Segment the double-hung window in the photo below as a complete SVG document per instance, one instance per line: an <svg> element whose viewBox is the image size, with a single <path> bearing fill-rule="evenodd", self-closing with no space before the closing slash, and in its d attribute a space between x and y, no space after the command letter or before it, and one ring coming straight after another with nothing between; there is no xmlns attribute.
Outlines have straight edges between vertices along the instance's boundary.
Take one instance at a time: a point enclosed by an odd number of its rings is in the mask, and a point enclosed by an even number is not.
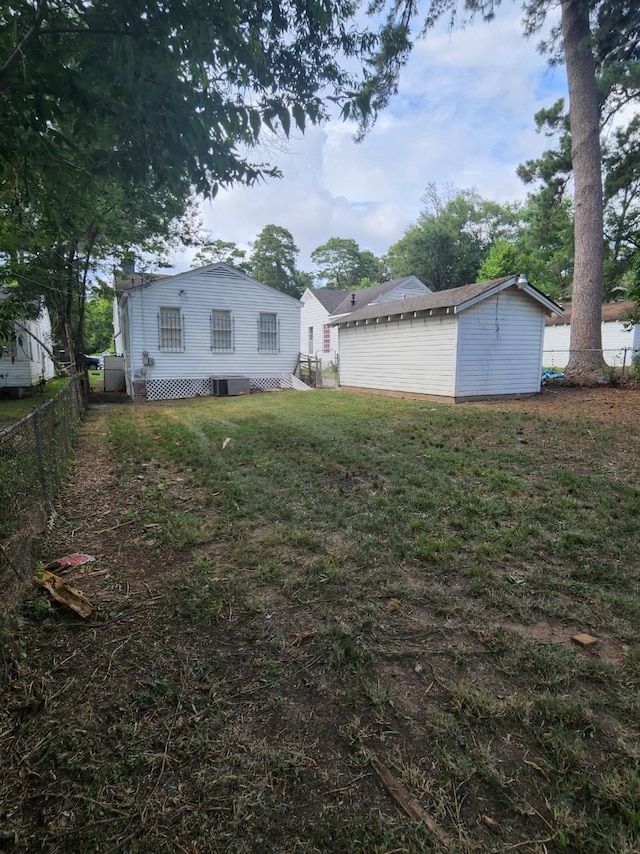
<svg viewBox="0 0 640 854"><path fill-rule="evenodd" d="M323 353L329 353L331 349L331 328L327 323L323 327Z"/></svg>
<svg viewBox="0 0 640 854"><path fill-rule="evenodd" d="M233 320L231 311L213 309L211 316L211 349L215 352L232 352L234 348L233 333Z"/></svg>
<svg viewBox="0 0 640 854"><path fill-rule="evenodd" d="M258 352L273 353L279 352L279 325L276 313L260 313L258 320Z"/></svg>
<svg viewBox="0 0 640 854"><path fill-rule="evenodd" d="M308 330L308 354L311 355L314 353L314 327L309 325Z"/></svg>
<svg viewBox="0 0 640 854"><path fill-rule="evenodd" d="M179 352L184 350L184 334L181 310L176 307L161 307L158 317L159 333L159 350L167 352Z"/></svg>

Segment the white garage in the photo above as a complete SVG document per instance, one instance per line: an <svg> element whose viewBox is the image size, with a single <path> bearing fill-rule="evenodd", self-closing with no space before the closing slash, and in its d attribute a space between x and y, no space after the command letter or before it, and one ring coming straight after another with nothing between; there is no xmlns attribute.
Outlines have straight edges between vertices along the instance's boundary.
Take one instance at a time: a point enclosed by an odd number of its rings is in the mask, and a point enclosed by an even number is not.
<svg viewBox="0 0 640 854"><path fill-rule="evenodd" d="M550 313L562 315L562 308L527 282L525 276L513 276L367 307L332 321L339 329L340 368L339 381L342 387L402 392L440 397L459 402L492 397L535 393L540 391L545 318Z"/></svg>

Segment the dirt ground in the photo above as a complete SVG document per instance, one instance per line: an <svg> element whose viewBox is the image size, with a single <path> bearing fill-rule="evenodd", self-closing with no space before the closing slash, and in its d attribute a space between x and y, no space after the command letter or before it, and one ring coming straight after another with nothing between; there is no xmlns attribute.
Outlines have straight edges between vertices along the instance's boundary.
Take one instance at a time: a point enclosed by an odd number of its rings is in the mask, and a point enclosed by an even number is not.
<svg viewBox="0 0 640 854"><path fill-rule="evenodd" d="M470 405L481 405L496 408L507 408L560 418L573 418L586 416L609 422L636 422L640 408L640 389L636 386L615 387L605 386L585 387L557 386L550 384L544 386L540 394L525 398Z"/></svg>
<svg viewBox="0 0 640 854"><path fill-rule="evenodd" d="M24 617L26 665L16 664L4 694L0 718L0 846L15 852L128 851L137 852L288 851L284 838L292 838L285 793L294 779L301 795L296 822L316 822L349 813L355 769L332 745L346 695L313 670L317 661L309 643L316 628L306 613L274 588L271 601L279 623L249 614L223 613L213 624L194 619L187 632L175 629L181 602L167 595L191 555L149 546L155 531L129 515L139 496L156 481L152 464L124 487L116 483L104 440L110 408L97 394L82 426L69 485L57 502L55 521L42 551L43 562L78 551L96 558L65 577L81 590L97 611L95 618L85 623L72 614L50 615L41 592L30 590ZM536 397L469 405L520 410L563 420L587 416L609 422L638 422L640 389L547 387ZM365 799L371 812L390 809L388 796L369 769L361 769L358 803ZM178 474L162 484L182 510L199 505L198 487L186 488ZM427 671L417 694L415 685L406 685L407 715L413 703L436 701L439 682ZM264 650L279 643L289 658L279 673L265 657ZM345 742L358 738L353 721L341 732ZM390 676L400 681L402 670L390 655ZM311 756L303 735L313 728L315 749ZM421 643L431 630L437 645L439 628L424 624ZM493 845L491 824L486 823L486 851ZM314 802L316 791L324 794L322 813ZM285 754L283 745L299 743L300 749ZM260 817L269 812L275 824L267 826ZM237 806L228 813L230 791ZM338 842L325 848L340 851ZM201 736L206 723L209 740ZM123 775L123 763L132 773ZM251 789L242 783L254 779Z"/></svg>
<svg viewBox="0 0 640 854"><path fill-rule="evenodd" d="M627 383L624 387L618 386L587 384L583 386L550 383L543 386L539 394L517 397L455 404L433 397L397 392L379 392L371 390L349 389L355 393L376 394L405 399L439 402L449 405L484 407L525 411L552 417L573 418L586 416L608 421L619 421L634 420L640 401L640 388L637 383Z"/></svg>

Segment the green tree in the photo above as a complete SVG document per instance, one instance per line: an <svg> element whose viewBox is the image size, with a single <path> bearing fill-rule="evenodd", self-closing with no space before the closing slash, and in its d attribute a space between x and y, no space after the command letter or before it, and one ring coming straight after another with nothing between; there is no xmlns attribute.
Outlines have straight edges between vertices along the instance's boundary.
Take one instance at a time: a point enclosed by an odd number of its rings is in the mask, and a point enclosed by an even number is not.
<svg viewBox="0 0 640 854"><path fill-rule="evenodd" d="M113 341L113 290L104 287L97 293L91 293L87 300L85 310L84 343L88 353L101 353L111 348Z"/></svg>
<svg viewBox="0 0 640 854"><path fill-rule="evenodd" d="M477 278L480 281L488 281L505 276L514 274L515 271L522 269L522 257L516 245L505 240L498 240L493 244L478 271Z"/></svg>
<svg viewBox="0 0 640 854"><path fill-rule="evenodd" d="M132 248L153 254L160 259L179 243L189 242L190 225L188 197L180 199L158 187L117 183L78 169L72 164L66 167L62 163L56 176L32 169L30 185L15 184L13 193L0 210L12 224L0 257L0 276L15 281L23 303L43 296L51 315L56 336L62 341L67 361L82 363L85 312L88 286L102 264L111 264Z"/></svg>
<svg viewBox="0 0 640 854"><path fill-rule="evenodd" d="M0 151L17 168L39 150L41 156L60 134L82 151L97 133L101 144L94 150L94 168L104 173L119 170L128 177L145 179L148 168L163 185L186 177L199 194L214 195L219 185L255 181L262 176L277 174L269 165L251 160L251 148L264 128L289 133L292 123L303 131L307 122L318 122L325 116L329 102L354 100L349 113L359 115L368 108L365 98L353 98L357 85L357 63L350 63L356 74L346 72L346 61L367 54L377 41L375 32L358 30L353 21L354 6L335 0L289 0L286 5L269 0L235 3L211 3L206 0L176 0L169 4L146 0L109 0L82 2L36 0L32 3L3 0L0 4L0 107L3 116Z"/></svg>
<svg viewBox="0 0 640 854"><path fill-rule="evenodd" d="M575 208L573 305L571 328L571 358L567 369L570 374L602 368L600 307L602 302L604 264L602 162L600 142L600 106L606 101L615 101L616 107L637 97L639 80L637 59L640 49L639 27L636 7L625 0L560 0L561 26L553 31L550 42L541 46L549 53L551 62L564 61L569 89L569 115ZM500 0L429 0L422 22L422 32L426 34L443 15L448 15L452 25L460 12L492 19ZM553 5L550 0L526 0L523 4L525 34L530 35L540 29ZM397 0L388 13L388 27L405 25L408 29L412 19L421 12L420 6L412 0ZM398 67L407 58L397 38L395 56ZM382 69L388 68L384 60L390 48L384 43L378 54ZM376 84L382 85L386 77L381 69ZM381 0L373 5L378 12L385 6ZM392 92L394 77L386 89Z"/></svg>
<svg viewBox="0 0 640 854"><path fill-rule="evenodd" d="M519 221L517 231L509 240L501 239L493 244L478 272L478 279L483 280L516 273L524 273L537 288L555 299L571 298L569 289L573 264L573 218L569 200L552 197L544 190L528 197L527 201L519 210Z"/></svg>
<svg viewBox="0 0 640 854"><path fill-rule="evenodd" d="M618 126L604 135L602 144L604 187L604 244L603 299L608 300L618 298L628 282L632 279L636 253L640 244L640 119L635 115L626 126ZM537 195L546 209L546 221L550 224L554 219L548 215L568 193L572 174L571 149L571 135L563 101L559 101L552 109L537 114L536 119L539 129L554 137L556 147L545 152L536 160L530 161L519 169L519 173L526 182L540 181L542 187Z"/></svg>
<svg viewBox="0 0 640 854"><path fill-rule="evenodd" d="M318 278L325 281L327 287L341 289L355 289L383 281L385 267L378 258L369 250L361 250L356 241L351 239L332 237L324 244L314 249L311 253L311 258L316 266L316 274Z"/></svg>
<svg viewBox="0 0 640 854"><path fill-rule="evenodd" d="M188 209L191 193L212 197L219 187L279 174L277 170L255 158L255 146L264 131L288 135L293 124L301 130L326 116L329 104L351 102L349 113L360 118L371 106L358 92L358 81L368 76L354 60L367 55L378 42L375 32L358 29L352 19L354 7L339 0L292 0L283 6L276 0L216 4L199 0L158 3L153 0L36 0L32 3L0 1L0 207L11 227L0 229L0 255L4 279L16 280L27 295L44 294L60 327L70 357L81 354L87 283L94 265L128 248L171 239L169 233Z"/></svg>
<svg viewBox="0 0 640 854"><path fill-rule="evenodd" d="M260 281L293 297L299 298L302 292L296 262L299 250L290 232L285 227L269 224L263 228L253 244L251 256L249 260L249 268L252 276Z"/></svg>
<svg viewBox="0 0 640 854"><path fill-rule="evenodd" d="M520 254L520 262L517 272L524 272L536 287L556 299L570 299L570 288L572 277L574 258L573 208L570 199L551 197L543 191L529 196L521 214L521 224L516 243Z"/></svg>
<svg viewBox="0 0 640 854"><path fill-rule="evenodd" d="M214 239L204 238L199 245L198 250L194 256L192 268L196 268L216 263L225 263L248 273L249 267L246 257L246 251L240 248L233 242Z"/></svg>
<svg viewBox="0 0 640 854"><path fill-rule="evenodd" d="M619 297L621 292L634 281L640 249L640 118L636 114L626 127L618 127L612 132L604 145L605 244L604 290L605 298L615 299Z"/></svg>
<svg viewBox="0 0 640 854"><path fill-rule="evenodd" d="M440 191L435 184L429 184L423 197L426 206L420 214L417 223L409 227L401 239L389 248L387 259L392 275L396 277L414 274L434 291L457 287L475 281L477 272L494 242L498 239L510 236L514 233L517 221L516 210L484 199L474 190L457 191L449 186Z"/></svg>

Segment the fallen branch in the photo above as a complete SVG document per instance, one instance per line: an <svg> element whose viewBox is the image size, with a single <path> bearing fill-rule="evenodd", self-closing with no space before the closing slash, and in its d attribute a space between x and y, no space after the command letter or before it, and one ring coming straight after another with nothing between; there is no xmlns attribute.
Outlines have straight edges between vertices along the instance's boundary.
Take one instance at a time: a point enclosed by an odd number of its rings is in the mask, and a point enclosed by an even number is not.
<svg viewBox="0 0 640 854"><path fill-rule="evenodd" d="M373 753L370 757L370 763L384 788L387 792L412 820L422 822L429 831L445 850L449 850L450 846L448 838L438 827L433 819L426 813L409 792L381 762Z"/></svg>

